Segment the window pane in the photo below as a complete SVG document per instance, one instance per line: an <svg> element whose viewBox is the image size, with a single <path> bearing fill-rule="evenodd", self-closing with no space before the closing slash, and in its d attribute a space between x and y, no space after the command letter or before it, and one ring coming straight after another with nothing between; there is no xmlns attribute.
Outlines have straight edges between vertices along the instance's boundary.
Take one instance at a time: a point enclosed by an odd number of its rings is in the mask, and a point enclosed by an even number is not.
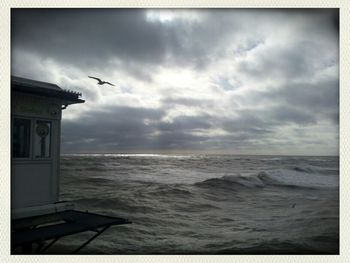
<svg viewBox="0 0 350 263"><path fill-rule="evenodd" d="M52 155L50 155L51 133L51 122L45 121L36 121L35 128L35 157L38 158L48 158Z"/></svg>
<svg viewBox="0 0 350 263"><path fill-rule="evenodd" d="M30 154L30 135L31 121L27 119L14 118L13 132L12 143L13 157L16 158L29 158Z"/></svg>

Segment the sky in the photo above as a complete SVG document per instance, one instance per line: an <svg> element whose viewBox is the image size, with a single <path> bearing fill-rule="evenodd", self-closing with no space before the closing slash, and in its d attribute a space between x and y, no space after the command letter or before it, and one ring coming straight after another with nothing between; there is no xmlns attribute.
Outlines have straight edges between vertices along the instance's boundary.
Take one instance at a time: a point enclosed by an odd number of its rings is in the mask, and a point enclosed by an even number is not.
<svg viewBox="0 0 350 263"><path fill-rule="evenodd" d="M339 155L339 18L337 9L22 9L11 9L11 75L58 84L62 88L82 92L85 104L71 105L63 111L61 146L61 153L188 153L295 155ZM99 86L96 81L87 76L94 76L115 84Z"/></svg>

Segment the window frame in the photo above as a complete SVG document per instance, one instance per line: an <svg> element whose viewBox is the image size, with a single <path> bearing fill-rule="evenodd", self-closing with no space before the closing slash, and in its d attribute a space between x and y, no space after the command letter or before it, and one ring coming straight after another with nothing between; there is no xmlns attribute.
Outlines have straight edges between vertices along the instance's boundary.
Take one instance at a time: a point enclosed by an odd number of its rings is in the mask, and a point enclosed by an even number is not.
<svg viewBox="0 0 350 263"><path fill-rule="evenodd" d="M52 132L53 124L52 120L50 120L42 118L33 118L33 140L32 159L37 161L48 160L52 160ZM47 122L45 123L50 123L49 138L49 157L36 157L35 153L36 151L36 125L38 121Z"/></svg>
<svg viewBox="0 0 350 263"><path fill-rule="evenodd" d="M41 118L33 117L18 115L15 115L11 116L11 129L10 133L11 139L10 152L11 156L11 160L16 161L34 161L38 162L43 161L52 161L53 159L53 149L52 145L53 141L53 130L54 124L53 120L45 118ZM30 121L30 132L29 153L29 157L14 157L13 154L13 137L14 125L15 119L25 119ZM51 157L45 157L43 158L39 157L35 157L35 126L37 122L38 121L42 121L49 122L50 124L50 131L49 150L50 154L48 155Z"/></svg>
<svg viewBox="0 0 350 263"><path fill-rule="evenodd" d="M11 159L18 160L31 160L32 158L33 143L32 142L33 124L32 119L28 117L22 116L13 116L11 120ZM14 157L13 140L13 135L14 129L15 119L22 119L29 120L30 122L30 127L29 132L30 130L30 137L29 135L30 140L29 141L29 156L27 157Z"/></svg>

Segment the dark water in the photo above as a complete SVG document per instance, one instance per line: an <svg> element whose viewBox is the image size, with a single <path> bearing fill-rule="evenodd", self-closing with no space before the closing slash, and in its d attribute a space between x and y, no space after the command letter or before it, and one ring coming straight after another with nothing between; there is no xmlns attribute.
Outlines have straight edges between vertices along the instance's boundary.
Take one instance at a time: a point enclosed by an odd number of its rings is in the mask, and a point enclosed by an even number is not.
<svg viewBox="0 0 350 263"><path fill-rule="evenodd" d="M78 209L127 218L134 223L130 225L113 226L80 252L86 254L339 254L339 157L292 157L258 156L202 155L110 155L63 155L61 161L61 200L73 200ZM92 235L85 233L62 239L59 246L65 254ZM51 253L61 253L57 249Z"/></svg>

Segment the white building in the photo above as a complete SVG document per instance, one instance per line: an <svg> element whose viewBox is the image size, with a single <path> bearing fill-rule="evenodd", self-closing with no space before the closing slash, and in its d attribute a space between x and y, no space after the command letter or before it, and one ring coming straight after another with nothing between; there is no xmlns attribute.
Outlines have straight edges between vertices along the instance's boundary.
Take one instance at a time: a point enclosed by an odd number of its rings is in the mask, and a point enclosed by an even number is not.
<svg viewBox="0 0 350 263"><path fill-rule="evenodd" d="M59 200L60 150L60 135L62 110L71 104L84 102L80 97L80 93L64 90L53 84L16 77L12 77L11 86L11 168L11 239L12 253L32 253L35 246L35 253L43 253L60 238L86 231L92 231L96 234L74 251L76 253L111 226L132 223L126 219L79 211L74 210L73 204ZM45 246L47 240L52 240L49 244Z"/></svg>
<svg viewBox="0 0 350 263"><path fill-rule="evenodd" d="M36 214L45 213L50 210L57 209L60 205L56 204L59 200L59 178L60 134L62 110L70 104L81 103L85 101L79 98L82 94L64 90L56 85L17 77L12 77L11 112L12 134L11 197L12 216L16 218Z"/></svg>

